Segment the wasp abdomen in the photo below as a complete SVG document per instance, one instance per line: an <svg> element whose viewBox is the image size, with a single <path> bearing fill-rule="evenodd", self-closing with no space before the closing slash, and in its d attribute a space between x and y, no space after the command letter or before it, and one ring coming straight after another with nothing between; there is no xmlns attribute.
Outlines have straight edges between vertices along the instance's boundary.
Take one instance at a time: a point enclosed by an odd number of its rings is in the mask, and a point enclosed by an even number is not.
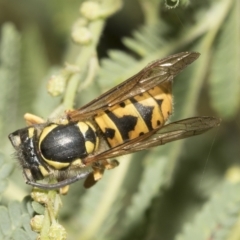
<svg viewBox="0 0 240 240"><path fill-rule="evenodd" d="M171 89L172 85L171 80L159 86L157 86L141 94L137 95L111 107L107 110L96 116L95 119L96 122L102 131L110 146L113 147L121 144L127 141L138 137L154 129L162 127L165 123L172 112L172 102Z"/></svg>

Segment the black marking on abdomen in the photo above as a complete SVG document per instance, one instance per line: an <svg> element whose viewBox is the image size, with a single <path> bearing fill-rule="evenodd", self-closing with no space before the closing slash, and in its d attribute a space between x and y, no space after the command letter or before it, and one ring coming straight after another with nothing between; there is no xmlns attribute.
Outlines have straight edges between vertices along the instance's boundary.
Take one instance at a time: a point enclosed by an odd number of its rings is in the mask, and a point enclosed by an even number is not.
<svg viewBox="0 0 240 240"><path fill-rule="evenodd" d="M164 99L158 99L154 98L154 95L153 97L156 101L159 106L161 107L163 100Z"/></svg>
<svg viewBox="0 0 240 240"><path fill-rule="evenodd" d="M104 133L107 138L113 139L115 135L115 130L111 128L105 128L105 133Z"/></svg>
<svg viewBox="0 0 240 240"><path fill-rule="evenodd" d="M129 140L129 132L134 130L135 127L137 122L137 117L130 115L123 115L122 117L118 117L112 112L107 110L105 112L108 116L114 123L119 131L122 137L123 141L125 141Z"/></svg>
<svg viewBox="0 0 240 240"><path fill-rule="evenodd" d="M121 102L119 105L120 107L124 108L126 106L125 102Z"/></svg>
<svg viewBox="0 0 240 240"><path fill-rule="evenodd" d="M154 106L145 106L140 103L133 98L128 99L131 101L143 119L149 130L153 130L152 123L152 118Z"/></svg>

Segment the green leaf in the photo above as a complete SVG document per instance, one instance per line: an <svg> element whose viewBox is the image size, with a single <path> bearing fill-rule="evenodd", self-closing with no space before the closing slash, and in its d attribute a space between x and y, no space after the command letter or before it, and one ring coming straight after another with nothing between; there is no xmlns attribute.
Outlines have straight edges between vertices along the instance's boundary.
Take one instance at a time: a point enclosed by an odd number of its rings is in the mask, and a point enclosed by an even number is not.
<svg viewBox="0 0 240 240"><path fill-rule="evenodd" d="M142 27L138 30L133 32L133 38L124 38L123 41L124 43L128 48L136 53L141 56L146 56L155 51L159 48L164 46L166 43L163 37L165 32L166 28L167 29L163 22L159 21L152 25L146 25Z"/></svg>
<svg viewBox="0 0 240 240"><path fill-rule="evenodd" d="M32 202L32 207L36 213L41 214L43 215L45 210L44 206L41 204L35 201Z"/></svg>
<svg viewBox="0 0 240 240"><path fill-rule="evenodd" d="M214 238L215 239L226 239L232 229L233 224L237 221L240 208L240 199L239 195L235 193L240 191L240 184L238 183L223 182L217 191L215 191L209 201L205 205L192 222L187 224L184 228L183 233L178 235L175 240L190 240L194 239L198 240Z"/></svg>
<svg viewBox="0 0 240 240"><path fill-rule="evenodd" d="M53 100L51 96L47 93L46 88L46 83L47 83L45 78L49 68L50 67L46 51L44 47L42 38L38 29L33 23L25 29L22 34L22 42L21 40L22 48L21 56L22 64L21 69L20 90L19 92L20 96L20 100L19 105L22 115L28 112L36 114L41 114L42 117L50 113L50 108L53 109L54 104L58 99ZM39 106L39 102L43 103L42 102L43 98L48 104Z"/></svg>
<svg viewBox="0 0 240 240"><path fill-rule="evenodd" d="M8 184L7 180L4 180L0 181L0 194L2 194L5 190L8 185Z"/></svg>
<svg viewBox="0 0 240 240"><path fill-rule="evenodd" d="M0 222L0 226L1 232L5 235L9 235L11 231L11 222L8 212L7 208L3 206L0 206L0 217L1 215Z"/></svg>
<svg viewBox="0 0 240 240"><path fill-rule="evenodd" d="M1 152L0 155L0 197L1 195L5 190L8 184L7 181L7 179L12 172L14 168L14 164L10 162L5 162L4 157L4 156Z"/></svg>
<svg viewBox="0 0 240 240"><path fill-rule="evenodd" d="M29 240L34 239L30 237L24 230L20 229L15 229L12 235L12 239L17 240Z"/></svg>
<svg viewBox="0 0 240 240"><path fill-rule="evenodd" d="M13 167L14 167L13 163L5 163L2 165L0 165L0 180L1 180L8 177L12 172L13 171Z"/></svg>
<svg viewBox="0 0 240 240"><path fill-rule="evenodd" d="M15 122L11 119L17 119L17 110L18 110L16 102L20 100L18 98L19 80L20 58L19 52L20 54L20 36L16 29L14 25L10 23L5 23L2 27L1 31L0 54L0 78L1 88L5 90L1 92L0 97L0 138L4 140L12 128L16 127Z"/></svg>
<svg viewBox="0 0 240 240"><path fill-rule="evenodd" d="M26 232L28 236L32 239L34 239L36 237L36 233L32 231L30 224L30 222L31 220L29 215L27 214L23 214L22 217L22 226L23 228Z"/></svg>
<svg viewBox="0 0 240 240"><path fill-rule="evenodd" d="M131 205L127 208L125 217L123 221L124 228L130 229L133 226L144 218L145 211L150 205L153 197L159 194L159 187L165 183L165 174L164 174L166 166L168 160L163 154L159 157L158 152L154 151L153 153L148 155L145 159L144 167L144 171L140 180L139 181L138 190L132 197Z"/></svg>
<svg viewBox="0 0 240 240"><path fill-rule="evenodd" d="M13 227L17 227L21 225L22 224L22 220L21 217L22 213L21 204L19 202L13 201L15 202L10 202L8 206L9 215L12 223Z"/></svg>
<svg viewBox="0 0 240 240"><path fill-rule="evenodd" d="M239 110L240 102L240 73L239 69L240 63L240 49L239 45L240 41L240 23L239 10L240 6L239 1L233 1L232 9L228 16L223 25L216 41L216 46L214 50L213 57L213 62L211 67L210 84L210 89L211 103L213 107L218 113L221 117L230 119L234 117Z"/></svg>
<svg viewBox="0 0 240 240"><path fill-rule="evenodd" d="M15 201L11 201L8 205L8 207L2 206L0 206L0 216L1 214L0 221L0 232L3 236L2 239L32 239L36 238L36 233L33 232L30 228L30 216L22 211L21 203Z"/></svg>

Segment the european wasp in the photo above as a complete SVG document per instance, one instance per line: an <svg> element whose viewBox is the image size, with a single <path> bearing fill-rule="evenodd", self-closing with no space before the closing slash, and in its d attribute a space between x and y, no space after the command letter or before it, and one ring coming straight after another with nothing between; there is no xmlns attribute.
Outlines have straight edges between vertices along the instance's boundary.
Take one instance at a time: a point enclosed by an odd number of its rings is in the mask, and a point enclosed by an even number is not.
<svg viewBox="0 0 240 240"><path fill-rule="evenodd" d="M32 125L9 134L9 138L17 153L18 159L22 167L27 184L41 188L48 189L61 188L86 177L85 187L90 187L101 178L105 169L111 169L118 165L117 161L112 159L119 156L161 145L166 143L200 134L219 125L220 120L213 117L194 117L165 124L173 110L172 86L174 77L190 64L198 58L200 54L195 52L182 52L151 63L138 73L79 109L66 112L61 118L45 122L28 116L28 120ZM58 183L42 183L36 181L46 179L56 179Z"/></svg>

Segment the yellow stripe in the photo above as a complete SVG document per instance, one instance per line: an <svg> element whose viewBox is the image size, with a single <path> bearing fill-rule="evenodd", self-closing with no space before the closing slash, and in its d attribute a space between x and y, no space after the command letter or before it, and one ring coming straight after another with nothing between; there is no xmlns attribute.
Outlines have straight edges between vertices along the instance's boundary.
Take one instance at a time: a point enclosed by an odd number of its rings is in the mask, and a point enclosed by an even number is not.
<svg viewBox="0 0 240 240"><path fill-rule="evenodd" d="M113 139L107 138L108 143L113 147L114 146L118 145L123 142L123 140L120 133L116 127L116 125L114 123L108 116L104 111L103 113L95 117L95 120L98 125L104 134L106 130L105 128L110 128L115 130L115 134Z"/></svg>
<svg viewBox="0 0 240 240"><path fill-rule="evenodd" d="M172 104L171 83L168 82L161 85L162 86L157 86L141 94L133 97L133 103L128 99L121 103L117 104L107 110L116 116L116 118L122 118L127 115L129 115L136 118L137 120L136 124L133 130L124 133L128 135L129 140L133 139L139 136L140 134L149 132L149 129L154 129L164 125L169 116L172 112ZM104 134L106 135L106 129L108 128L116 131L112 139L108 137L107 140L111 147L116 146L124 142L124 141L121 135L120 129L118 129L117 121L115 122L109 117L107 113L103 112L95 117L96 122ZM148 112L143 111L144 107L149 107L149 109L146 109ZM160 105L157 101L158 100L162 101ZM142 111L143 118L139 111ZM151 115L150 108L153 110ZM140 107L138 103L142 105ZM122 108L121 106L125 104ZM124 131L124 129L121 130Z"/></svg>
<svg viewBox="0 0 240 240"><path fill-rule="evenodd" d="M161 109L164 124L168 119L171 114L172 114L173 110L173 105L172 107L173 102L172 91L172 84L171 82L167 82L163 84L162 84L159 86L157 86L152 89L148 90L148 91L154 98L158 100L162 100Z"/></svg>
<svg viewBox="0 0 240 240"><path fill-rule="evenodd" d="M54 161L48 160L44 158L45 161L51 166L55 169L60 170L60 169L68 167L70 164L71 163L65 163L59 162L52 160Z"/></svg>
<svg viewBox="0 0 240 240"><path fill-rule="evenodd" d="M40 136L38 145L39 147L40 150L41 148L41 144L42 142L45 138L52 130L58 126L57 124L52 124L44 128Z"/></svg>
<svg viewBox="0 0 240 240"><path fill-rule="evenodd" d="M29 138L33 138L34 134L34 127L29 127L28 130L28 136Z"/></svg>
<svg viewBox="0 0 240 240"><path fill-rule="evenodd" d="M130 100L126 100L123 102L127 105L123 108L117 106L112 112L118 117L121 117L125 115L130 115L136 117L137 117L137 122L134 131L130 131L129 134L129 139L133 139L137 137L138 137L141 132L146 133L149 131L147 126L144 121L144 120L139 113L135 107L131 102ZM111 111L111 109L109 110Z"/></svg>
<svg viewBox="0 0 240 240"><path fill-rule="evenodd" d="M137 110L131 102L130 100L125 100L124 103L125 103L125 107L124 108L119 106L120 105L116 105L110 108L109 109L110 112L114 113L115 116L119 118L123 117L125 115L130 115L136 117L137 117L137 122L135 126L134 130L129 132L129 139L133 139L139 136L140 133L145 133L149 132L147 126ZM112 147L116 146L124 142L120 132L115 123L114 123L105 112L95 117L95 120L99 126L101 130L105 133L105 128L110 128L115 130L115 134L113 138L114 139L107 138L107 140Z"/></svg>

